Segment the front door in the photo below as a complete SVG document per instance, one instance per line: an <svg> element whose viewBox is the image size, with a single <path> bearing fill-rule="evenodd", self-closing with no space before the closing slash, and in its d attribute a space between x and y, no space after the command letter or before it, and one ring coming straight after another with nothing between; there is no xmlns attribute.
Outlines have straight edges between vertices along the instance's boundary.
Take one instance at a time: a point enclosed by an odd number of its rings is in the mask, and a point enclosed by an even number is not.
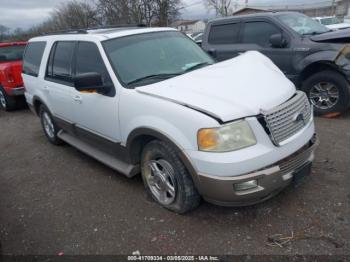
<svg viewBox="0 0 350 262"><path fill-rule="evenodd" d="M109 93L103 94L92 92L80 92L75 89L73 89L72 97L74 101L73 105L74 117L74 122L78 131L84 131L79 134L89 134L92 139L95 134L98 139L103 138L109 141L116 143L120 141L119 131L118 110L118 99L116 91L101 55L99 48L94 42L79 42L76 50L75 67L74 75L78 75L86 73L100 73L102 76L104 86L108 86L110 89Z"/></svg>
<svg viewBox="0 0 350 262"><path fill-rule="evenodd" d="M286 47L280 48L276 48L271 46L270 41L270 37L275 34L282 34L284 38L288 37L282 30L274 24L267 20L247 20L243 25L241 33L241 42L244 47L244 51L254 50L258 51L262 53L271 59L280 69L285 75L290 76L293 72L292 66L293 58L293 53L288 44Z"/></svg>

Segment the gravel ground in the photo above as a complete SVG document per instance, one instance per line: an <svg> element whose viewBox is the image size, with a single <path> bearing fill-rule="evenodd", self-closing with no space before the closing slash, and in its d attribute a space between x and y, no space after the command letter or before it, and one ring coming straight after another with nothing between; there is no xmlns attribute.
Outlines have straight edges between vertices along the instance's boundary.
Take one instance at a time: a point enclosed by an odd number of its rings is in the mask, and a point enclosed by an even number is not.
<svg viewBox="0 0 350 262"><path fill-rule="evenodd" d="M0 112L0 247L4 255L56 255L62 252L67 255L84 254L130 254L135 251L145 254L203 254L220 255L224 254L275 255L350 255L350 113L336 119L316 118L316 124L321 143L318 149L312 175L297 186L291 186L273 199L255 206L239 208L226 208L204 203L196 210L186 215L178 215L161 208L146 196L140 177L128 179L67 145L58 147L48 143L40 127L39 120L28 109L10 113ZM281 237L290 241L279 246Z"/></svg>

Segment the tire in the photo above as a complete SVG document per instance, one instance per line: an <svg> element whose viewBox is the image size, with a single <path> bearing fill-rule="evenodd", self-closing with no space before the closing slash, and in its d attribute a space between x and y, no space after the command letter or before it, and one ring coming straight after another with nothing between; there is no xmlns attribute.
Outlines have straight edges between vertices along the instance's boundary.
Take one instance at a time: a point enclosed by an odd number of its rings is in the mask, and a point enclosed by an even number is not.
<svg viewBox="0 0 350 262"><path fill-rule="evenodd" d="M160 205L165 208L180 214L188 212L198 207L201 200L193 181L190 175L174 149L167 143L157 140L153 140L144 147L141 158L141 171L143 180L147 193ZM160 175L156 175L158 170Z"/></svg>
<svg viewBox="0 0 350 262"><path fill-rule="evenodd" d="M8 95L7 94L2 86L0 86L0 108L6 111L11 111L16 109L17 107L16 99L15 98Z"/></svg>
<svg viewBox="0 0 350 262"><path fill-rule="evenodd" d="M59 145L63 144L63 142L57 135L60 129L59 129L55 123L49 110L43 105L41 105L39 110L39 114L41 122L42 127L45 134L50 143L54 144L55 145Z"/></svg>
<svg viewBox="0 0 350 262"><path fill-rule="evenodd" d="M314 107L314 111L316 115L325 115L331 113L341 113L345 111L349 108L350 102L350 85L347 79L340 73L336 71L330 70L326 70L317 73L311 76L304 82L302 86L302 90L306 93Z"/></svg>

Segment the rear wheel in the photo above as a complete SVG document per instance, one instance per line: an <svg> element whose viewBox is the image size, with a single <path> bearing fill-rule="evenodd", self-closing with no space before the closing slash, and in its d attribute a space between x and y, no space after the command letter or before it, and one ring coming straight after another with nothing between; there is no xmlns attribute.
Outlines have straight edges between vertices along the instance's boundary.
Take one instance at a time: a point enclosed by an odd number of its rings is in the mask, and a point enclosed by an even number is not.
<svg viewBox="0 0 350 262"><path fill-rule="evenodd" d="M0 108L1 108L6 111L10 111L16 109L16 102L15 98L8 95L7 94L3 88L3 87L0 86Z"/></svg>
<svg viewBox="0 0 350 262"><path fill-rule="evenodd" d="M304 82L302 88L307 94L313 106L316 115L325 115L331 113L341 113L348 109L350 102L350 87L349 83L345 77L338 72L330 70L322 71L311 76Z"/></svg>
<svg viewBox="0 0 350 262"><path fill-rule="evenodd" d="M192 179L175 150L168 144L161 141L155 140L146 145L142 153L141 165L142 171L142 177L147 191L156 202L162 206L177 213L184 213L194 209L199 205L201 199L196 189Z"/></svg>
<svg viewBox="0 0 350 262"><path fill-rule="evenodd" d="M51 143L55 145L59 145L63 143L63 141L57 136L59 129L54 122L54 121L51 114L47 108L43 105L40 106L39 115L40 117L43 130L46 136Z"/></svg>

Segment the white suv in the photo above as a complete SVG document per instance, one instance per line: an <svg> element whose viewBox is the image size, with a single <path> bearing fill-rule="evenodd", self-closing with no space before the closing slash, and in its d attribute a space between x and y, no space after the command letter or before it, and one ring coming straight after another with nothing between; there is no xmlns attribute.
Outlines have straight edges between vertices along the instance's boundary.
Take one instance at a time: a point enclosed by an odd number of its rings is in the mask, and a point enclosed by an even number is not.
<svg viewBox="0 0 350 262"><path fill-rule="evenodd" d="M67 143L129 177L141 173L147 191L161 206L182 214L196 207L202 197L213 204L238 206L254 204L269 198L276 194L294 179L310 173L316 142L312 110L305 94L296 90L294 86L269 59L257 52L248 52L236 58L217 64L190 39L179 32L169 28L114 28L71 32L34 38L30 40L24 56L23 76L26 90L25 96L30 107L41 119L43 129L49 141L54 144Z"/></svg>

